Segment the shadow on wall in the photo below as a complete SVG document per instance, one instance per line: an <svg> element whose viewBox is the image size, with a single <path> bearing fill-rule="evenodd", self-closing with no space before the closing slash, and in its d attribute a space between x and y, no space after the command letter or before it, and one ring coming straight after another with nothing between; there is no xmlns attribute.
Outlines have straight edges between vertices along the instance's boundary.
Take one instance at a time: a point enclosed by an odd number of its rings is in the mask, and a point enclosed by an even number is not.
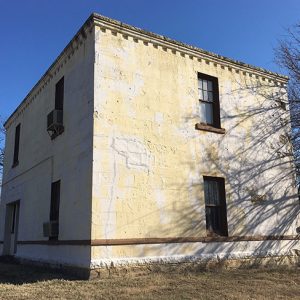
<svg viewBox="0 0 300 300"><path fill-rule="evenodd" d="M299 210L299 201L295 186L296 182L289 113L285 89L276 85L248 80L247 82L239 83L239 88L227 94L222 94L220 99L234 100L229 112L224 107L221 111L222 123L226 130L226 134L205 142L206 137L211 133L204 133L195 138L196 148L201 155L200 161L203 166L196 165L196 161L181 160L180 164L183 170L188 169L190 174L197 174L198 179L175 183L165 188L173 191L178 198L178 202L187 201L191 204L183 209L180 205L174 204L170 207L163 207L163 213L172 217L172 222L164 225L160 224L148 234L152 237L154 232L159 232L162 237L174 237L169 234L171 227L176 229L178 233L177 237L206 237L205 208L202 175L220 176L225 178L228 228L229 236L239 237L294 236L300 237L297 231ZM163 253L173 255L210 256L219 257L231 255L242 256L255 256L259 265L260 257L285 253L290 254L292 249L299 249L299 240L273 241L268 239L259 241L195 243L189 244L183 243L162 244L144 247L139 256L148 256L155 249L163 248ZM193 115L184 117L185 124L196 121L199 116Z"/></svg>

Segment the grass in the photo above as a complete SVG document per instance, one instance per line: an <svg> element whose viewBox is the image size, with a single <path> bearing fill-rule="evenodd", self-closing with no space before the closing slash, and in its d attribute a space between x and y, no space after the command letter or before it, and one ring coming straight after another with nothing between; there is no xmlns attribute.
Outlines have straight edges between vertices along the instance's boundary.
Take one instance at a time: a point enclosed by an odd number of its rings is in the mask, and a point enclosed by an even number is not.
<svg viewBox="0 0 300 300"><path fill-rule="evenodd" d="M160 272L133 274L87 281L76 280L70 277L66 277L57 271L35 267L4 263L0 263L0 299L124 299L300 299L300 285L299 270L244 270L204 272L177 272L164 273Z"/></svg>

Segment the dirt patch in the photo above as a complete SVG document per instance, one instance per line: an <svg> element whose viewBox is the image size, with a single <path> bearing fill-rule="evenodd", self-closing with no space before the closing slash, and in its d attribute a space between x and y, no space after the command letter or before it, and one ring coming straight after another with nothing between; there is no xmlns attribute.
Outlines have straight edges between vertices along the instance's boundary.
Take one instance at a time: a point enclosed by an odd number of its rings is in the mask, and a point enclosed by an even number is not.
<svg viewBox="0 0 300 300"><path fill-rule="evenodd" d="M287 270L256 270L252 269L244 270L193 272L176 269L169 273L154 272L147 274L129 274L122 276L86 281L76 280L57 271L43 268L12 264L0 263L0 299L124 299L300 299L300 286L299 269Z"/></svg>

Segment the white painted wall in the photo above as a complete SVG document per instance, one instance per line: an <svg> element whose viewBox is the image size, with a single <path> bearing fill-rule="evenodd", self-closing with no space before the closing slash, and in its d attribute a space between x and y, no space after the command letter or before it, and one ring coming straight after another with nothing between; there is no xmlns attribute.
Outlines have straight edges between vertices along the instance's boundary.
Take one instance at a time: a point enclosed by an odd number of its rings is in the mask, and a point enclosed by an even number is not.
<svg viewBox="0 0 300 300"><path fill-rule="evenodd" d="M133 253L139 253L135 256L131 255L120 255L124 250L124 246L109 246L101 248L101 255L97 258L92 258L91 263L91 268L118 266L143 265L154 263L159 263L163 264L167 263L190 262L203 262L211 260L230 259L244 259L257 257L258 260L263 257L274 257L295 256L295 250L299 249L297 241L254 241L248 242L244 242L200 243L184 243L145 245L133 245L129 246ZM185 249L189 249L189 253L185 253ZM282 258L282 264L285 264L284 260Z"/></svg>
<svg viewBox="0 0 300 300"><path fill-rule="evenodd" d="M51 188L51 183L61 179L60 217L59 224L59 240L90 240L91 181L92 177L93 87L94 44L93 32L87 32L87 38L81 43L74 46L75 51L66 53L51 70L53 76L51 80L13 122L7 130L2 193L0 212L0 240L3 240L5 212L6 204L20 199L19 241L36 241L47 240L43 235L43 222L49 221ZM26 256L26 258L50 260L64 260L71 264L87 264L90 255L86 247L60 246L55 247L39 246L22 246L18 246L17 256ZM55 85L60 79L64 76L64 133L51 141L46 129L47 123L47 114L54 109L55 93ZM21 128L19 158L19 165L12 169L15 128L21 122ZM59 71L53 72L61 65Z"/></svg>
<svg viewBox="0 0 300 300"><path fill-rule="evenodd" d="M36 246L28 245L22 245L18 247L18 252L16 256L18 258L26 259L56 265L61 265L74 266L84 268L88 268L90 265L90 246L74 246L76 245L68 246L57 246L35 245Z"/></svg>

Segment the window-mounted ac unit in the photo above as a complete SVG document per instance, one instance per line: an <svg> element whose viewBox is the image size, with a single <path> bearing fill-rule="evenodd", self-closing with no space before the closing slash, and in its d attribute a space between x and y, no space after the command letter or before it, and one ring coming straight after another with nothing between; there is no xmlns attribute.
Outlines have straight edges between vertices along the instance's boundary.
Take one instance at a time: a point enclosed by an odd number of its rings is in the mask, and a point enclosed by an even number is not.
<svg viewBox="0 0 300 300"><path fill-rule="evenodd" d="M52 139L56 137L56 136L60 134L64 131L63 120L63 111L61 110L54 110L50 112L47 117L47 130L49 134Z"/></svg>
<svg viewBox="0 0 300 300"><path fill-rule="evenodd" d="M43 233L44 237L57 237L59 233L59 225L58 221L49 221L51 222L47 222L43 223Z"/></svg>

